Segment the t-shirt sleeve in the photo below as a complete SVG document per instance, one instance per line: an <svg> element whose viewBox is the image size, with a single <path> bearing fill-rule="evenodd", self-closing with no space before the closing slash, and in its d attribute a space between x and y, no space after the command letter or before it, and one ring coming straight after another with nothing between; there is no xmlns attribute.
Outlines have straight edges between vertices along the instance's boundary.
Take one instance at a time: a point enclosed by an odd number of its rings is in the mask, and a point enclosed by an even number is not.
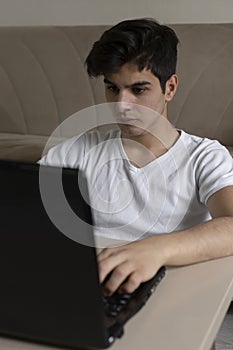
<svg viewBox="0 0 233 350"><path fill-rule="evenodd" d="M198 161L196 165L197 167L196 169L197 181L199 192L200 201L206 205L209 198L212 194L221 189L227 186L233 185L233 159L227 149L223 146L217 141L214 141L208 144L201 154Z"/></svg>
<svg viewBox="0 0 233 350"><path fill-rule="evenodd" d="M81 167L84 153L84 149L85 145L84 140L85 136L81 135L80 137L74 137L63 142L51 148L46 155L45 155L37 162L41 165L60 167L74 168Z"/></svg>

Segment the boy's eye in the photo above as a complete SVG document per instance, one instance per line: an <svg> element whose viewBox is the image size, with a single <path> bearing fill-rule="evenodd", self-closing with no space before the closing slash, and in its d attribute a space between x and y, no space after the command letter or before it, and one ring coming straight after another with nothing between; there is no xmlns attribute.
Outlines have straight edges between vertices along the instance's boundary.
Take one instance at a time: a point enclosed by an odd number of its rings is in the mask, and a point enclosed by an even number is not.
<svg viewBox="0 0 233 350"><path fill-rule="evenodd" d="M108 90L116 94L117 92L118 94L119 90L116 86L112 85L108 85L107 87L107 91Z"/></svg>
<svg viewBox="0 0 233 350"><path fill-rule="evenodd" d="M135 87L132 89L133 93L138 95L143 93L146 89L141 87Z"/></svg>

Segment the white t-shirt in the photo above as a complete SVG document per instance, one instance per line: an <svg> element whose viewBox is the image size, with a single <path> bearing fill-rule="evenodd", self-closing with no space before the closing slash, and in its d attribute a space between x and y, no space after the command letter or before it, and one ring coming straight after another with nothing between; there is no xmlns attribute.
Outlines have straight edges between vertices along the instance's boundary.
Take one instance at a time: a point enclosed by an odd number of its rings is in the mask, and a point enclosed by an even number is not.
<svg viewBox="0 0 233 350"><path fill-rule="evenodd" d="M82 169L86 175L88 183L90 199L95 226L95 234L101 237L131 241L152 235L187 229L197 224L212 219L207 207L207 200L213 193L226 186L233 185L233 160L227 149L217 141L191 135L181 130L180 136L174 145L165 153L140 169L131 164L123 148L120 130L111 130L105 134L95 130L86 133L78 137L74 137L50 149L47 155L40 160L40 164Z"/></svg>

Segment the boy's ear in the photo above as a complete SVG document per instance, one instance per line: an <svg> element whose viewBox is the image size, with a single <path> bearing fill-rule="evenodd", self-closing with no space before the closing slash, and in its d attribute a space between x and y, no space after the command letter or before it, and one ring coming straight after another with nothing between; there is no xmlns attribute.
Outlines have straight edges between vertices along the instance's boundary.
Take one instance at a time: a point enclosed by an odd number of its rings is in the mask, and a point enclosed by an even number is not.
<svg viewBox="0 0 233 350"><path fill-rule="evenodd" d="M178 85L178 76L175 74L174 74L167 80L165 90L165 98L166 102L170 102L173 98L176 92Z"/></svg>

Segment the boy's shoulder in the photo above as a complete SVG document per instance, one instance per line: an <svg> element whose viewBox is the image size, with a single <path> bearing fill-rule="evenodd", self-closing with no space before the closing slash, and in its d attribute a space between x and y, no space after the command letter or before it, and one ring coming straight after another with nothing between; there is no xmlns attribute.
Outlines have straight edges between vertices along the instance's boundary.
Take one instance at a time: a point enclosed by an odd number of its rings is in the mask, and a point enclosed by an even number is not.
<svg viewBox="0 0 233 350"><path fill-rule="evenodd" d="M86 132L79 135L74 136L54 146L48 150L38 163L44 165L62 166L77 167L85 153L95 146L109 140L119 138L119 129L113 129L105 130L97 128Z"/></svg>
<svg viewBox="0 0 233 350"><path fill-rule="evenodd" d="M188 133L183 130L181 130L182 139L184 144L191 151L197 151L201 153L204 152L208 152L212 150L223 150L227 152L228 152L227 148L218 141L218 140L191 134Z"/></svg>

